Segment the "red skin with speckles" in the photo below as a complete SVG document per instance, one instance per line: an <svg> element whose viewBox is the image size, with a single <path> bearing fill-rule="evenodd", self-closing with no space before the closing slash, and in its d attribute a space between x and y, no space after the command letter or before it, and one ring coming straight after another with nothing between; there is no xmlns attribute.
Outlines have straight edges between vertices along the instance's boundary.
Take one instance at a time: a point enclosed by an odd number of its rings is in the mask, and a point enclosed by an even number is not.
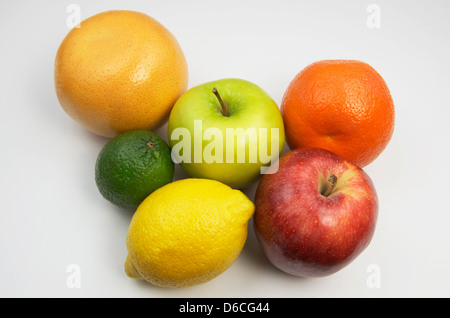
<svg viewBox="0 0 450 318"><path fill-rule="evenodd" d="M265 254L273 265L292 275L317 277L330 275L345 267L361 253L369 244L374 234L378 212L378 201L376 191L368 175L360 168L335 154L325 150L310 148L299 148L289 152L280 158L278 170L275 174L265 174L260 181L255 196L256 211L254 217L255 232ZM338 178L332 194L326 197L322 194L331 183L327 180L333 174Z"/></svg>

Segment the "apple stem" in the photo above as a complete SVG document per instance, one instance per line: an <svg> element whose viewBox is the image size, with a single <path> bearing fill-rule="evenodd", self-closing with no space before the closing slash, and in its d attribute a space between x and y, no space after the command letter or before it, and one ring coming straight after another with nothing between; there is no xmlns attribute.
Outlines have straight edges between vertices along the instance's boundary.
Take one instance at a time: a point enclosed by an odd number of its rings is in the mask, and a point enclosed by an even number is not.
<svg viewBox="0 0 450 318"><path fill-rule="evenodd" d="M333 174L329 177L328 182L330 183L323 194L323 196L327 197L331 194L335 187L337 182L337 177Z"/></svg>
<svg viewBox="0 0 450 318"><path fill-rule="evenodd" d="M214 93L218 100L222 108L222 113L225 117L229 117L228 107L228 103L224 102L218 92L216 88L214 87L212 90L213 94Z"/></svg>

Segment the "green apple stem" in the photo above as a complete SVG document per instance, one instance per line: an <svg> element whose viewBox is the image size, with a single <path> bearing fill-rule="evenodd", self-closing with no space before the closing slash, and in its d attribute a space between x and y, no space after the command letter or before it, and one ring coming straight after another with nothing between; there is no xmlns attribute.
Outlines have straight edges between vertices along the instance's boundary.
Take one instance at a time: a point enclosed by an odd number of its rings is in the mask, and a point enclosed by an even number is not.
<svg viewBox="0 0 450 318"><path fill-rule="evenodd" d="M214 87L212 90L213 94L214 93L218 100L222 108L222 113L225 117L229 117L228 107L228 103L224 102L221 97L216 88Z"/></svg>
<svg viewBox="0 0 450 318"><path fill-rule="evenodd" d="M321 194L326 197L327 197L331 194L335 187L337 182L337 177L333 174L329 177L328 181L329 183L324 192L324 193Z"/></svg>

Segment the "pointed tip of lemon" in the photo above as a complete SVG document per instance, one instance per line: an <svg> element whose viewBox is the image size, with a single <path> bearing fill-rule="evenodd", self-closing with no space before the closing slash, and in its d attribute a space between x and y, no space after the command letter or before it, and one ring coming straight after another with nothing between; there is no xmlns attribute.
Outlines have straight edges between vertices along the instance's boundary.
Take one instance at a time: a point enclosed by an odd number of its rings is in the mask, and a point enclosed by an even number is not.
<svg viewBox="0 0 450 318"><path fill-rule="evenodd" d="M136 279L143 279L139 272L138 272L136 268L133 264L129 256L128 254L124 265L125 271L128 277Z"/></svg>

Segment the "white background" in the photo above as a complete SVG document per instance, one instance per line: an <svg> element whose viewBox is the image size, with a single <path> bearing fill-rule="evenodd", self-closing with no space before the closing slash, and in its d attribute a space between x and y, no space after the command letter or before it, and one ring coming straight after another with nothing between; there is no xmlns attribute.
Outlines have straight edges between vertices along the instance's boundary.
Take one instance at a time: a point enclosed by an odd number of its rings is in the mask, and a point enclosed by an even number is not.
<svg viewBox="0 0 450 318"><path fill-rule="evenodd" d="M450 1L285 1L252 1L238 0L216 1L149 0L141 1L1 1L0 12L0 296L6 297L450 297L450 167L449 134L450 96ZM238 77L254 82L266 90L279 105L288 84L298 72L312 62L324 59L357 59L369 63L383 76L391 91L396 107L395 133L386 150L365 169L375 184L380 202L379 219L372 243L352 264L334 275L324 278L298 278L279 271L266 260L257 242L251 224L247 242L239 258L226 272L206 284L184 289L165 289L126 277L123 267L126 255L125 237L132 214L114 207L100 196L94 181L94 165L98 153L107 140L89 133L66 115L58 104L53 85L53 63L58 46L69 30L67 8L72 2L80 7L82 19L109 9L124 9L141 11L160 21L176 36L187 58L190 74L188 87L226 77ZM76 264L80 270L80 289L67 284L69 264ZM380 10L380 28L371 28L367 22L373 12L366 10L375 3ZM374 267L379 275L379 287L370 284ZM244 191L252 200L256 185ZM176 179L186 177L178 166ZM158 133L166 140L166 125Z"/></svg>

